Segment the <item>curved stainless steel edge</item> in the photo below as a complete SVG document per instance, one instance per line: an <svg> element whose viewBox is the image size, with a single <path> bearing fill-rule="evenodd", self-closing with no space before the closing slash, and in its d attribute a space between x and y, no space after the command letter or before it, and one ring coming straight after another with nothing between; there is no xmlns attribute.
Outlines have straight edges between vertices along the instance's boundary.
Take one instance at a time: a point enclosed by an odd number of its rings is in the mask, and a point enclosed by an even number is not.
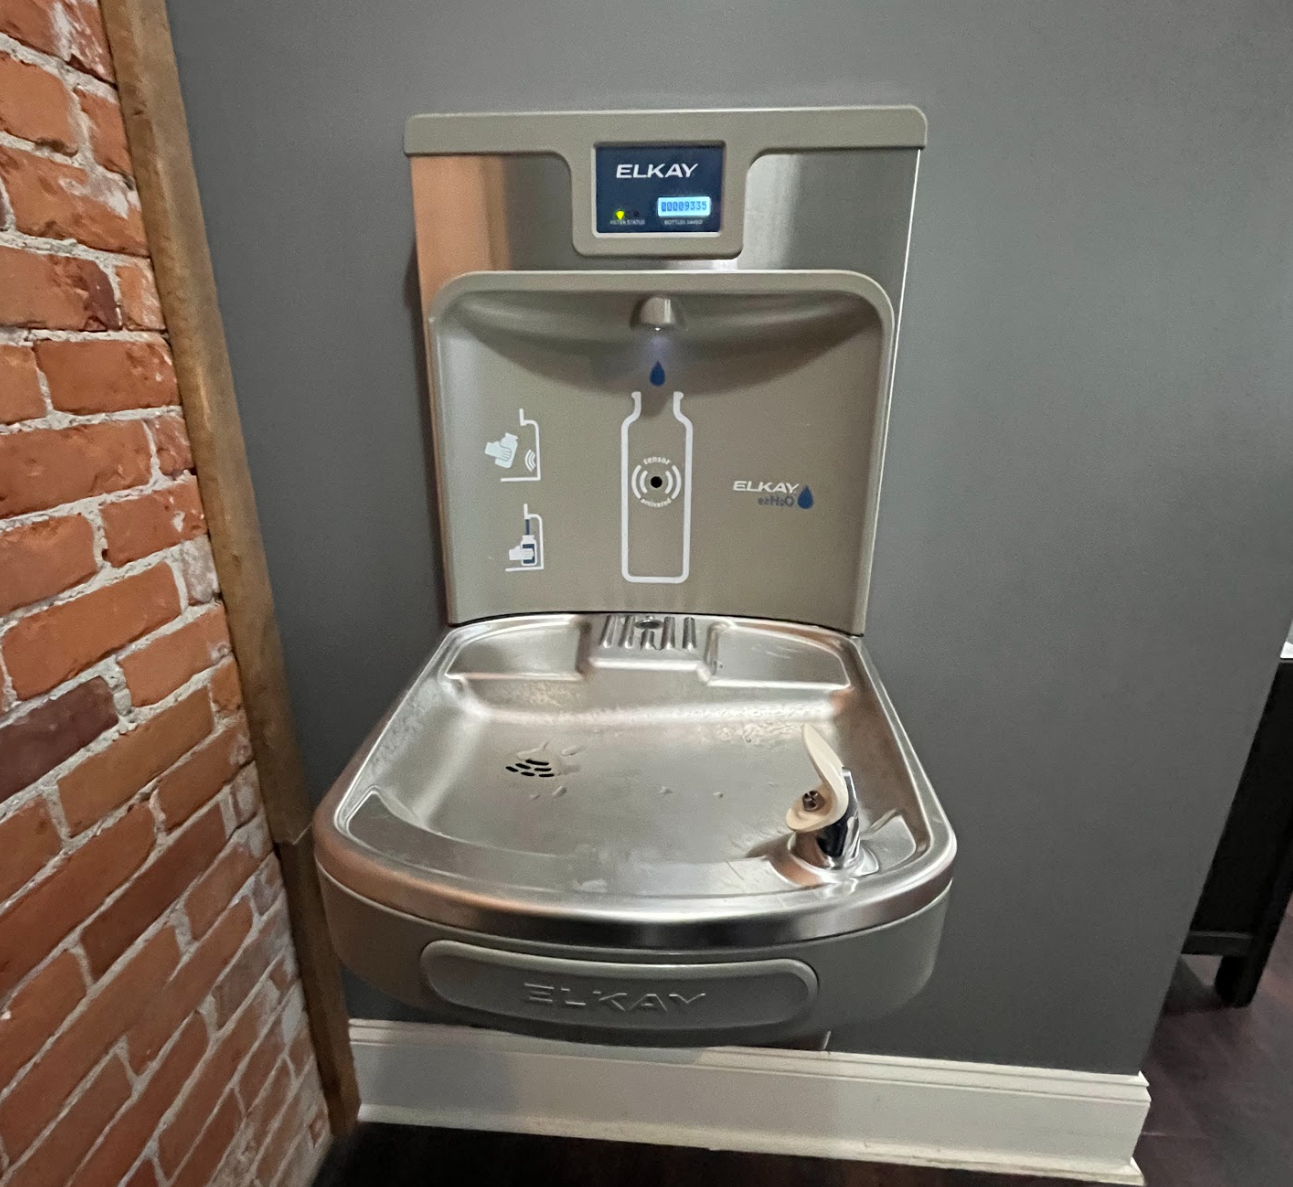
<svg viewBox="0 0 1293 1187"><path fill-rule="evenodd" d="M324 871L354 893L396 910L450 927L525 940L619 948L691 950L718 947L756 947L838 936L886 924L914 913L931 903L950 885L957 844L950 825L860 638L828 633L846 641L863 666L925 813L930 839L925 851L897 870L828 886L790 888L779 894L718 898L708 901L705 917L697 918L694 906L637 911L630 917L610 906L517 900L489 894L439 871L432 881L425 870L362 845L345 830L345 819L361 800L357 797L347 802L370 755L421 682L478 630L515 624L533 616L518 616L451 630L342 773L314 814L316 859Z"/></svg>
<svg viewBox="0 0 1293 1187"><path fill-rule="evenodd" d="M706 950L606 949L529 941L461 931L395 911L354 894L323 872L319 873L323 897L340 958L363 979L395 999L428 1014L430 1019L510 1029L549 1038L601 1043L690 1047L737 1043L757 1045L801 1039L843 1025L881 1017L902 1006L924 987L934 969L950 888L923 909L887 925L823 939L753 949L727 948ZM428 946L439 940L453 940L505 954L518 953L577 962L628 962L643 969L690 964L703 972L715 964L782 959L802 962L814 971L818 991L810 1009L787 1024L723 1030L671 1030L602 1026L597 1014L575 1009L554 1011L550 1019L506 1017L467 1006L453 1005L431 989L420 964Z"/></svg>

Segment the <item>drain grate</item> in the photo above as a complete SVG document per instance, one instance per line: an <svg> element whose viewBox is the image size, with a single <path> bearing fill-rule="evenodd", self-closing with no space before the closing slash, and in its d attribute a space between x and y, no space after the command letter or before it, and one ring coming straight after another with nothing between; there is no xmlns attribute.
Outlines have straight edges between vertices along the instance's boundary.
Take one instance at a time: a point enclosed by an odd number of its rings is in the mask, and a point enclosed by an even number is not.
<svg viewBox="0 0 1293 1187"><path fill-rule="evenodd" d="M550 761L545 759L530 758L526 759L519 759L514 763L506 765L505 769L509 772L520 774L528 777L553 778L557 773Z"/></svg>
<svg viewBox="0 0 1293 1187"><path fill-rule="evenodd" d="M600 648L619 651L644 650L697 652L697 629L695 617L683 615L680 626L676 615L657 615L611 614L604 616L599 642Z"/></svg>

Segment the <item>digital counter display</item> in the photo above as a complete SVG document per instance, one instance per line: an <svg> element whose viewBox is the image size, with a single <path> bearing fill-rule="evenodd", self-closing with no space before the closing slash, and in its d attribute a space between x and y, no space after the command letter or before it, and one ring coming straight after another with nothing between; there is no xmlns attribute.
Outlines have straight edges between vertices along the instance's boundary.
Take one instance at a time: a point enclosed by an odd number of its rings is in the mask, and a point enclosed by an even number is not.
<svg viewBox="0 0 1293 1187"><path fill-rule="evenodd" d="M721 228L724 146L710 145L644 145L598 146L595 151L595 223L598 234L648 234L665 235L716 234Z"/></svg>
<svg viewBox="0 0 1293 1187"><path fill-rule="evenodd" d="M658 197L656 204L657 216L661 218L676 217L692 217L705 218L710 215L712 203L709 196L686 195L682 196Z"/></svg>

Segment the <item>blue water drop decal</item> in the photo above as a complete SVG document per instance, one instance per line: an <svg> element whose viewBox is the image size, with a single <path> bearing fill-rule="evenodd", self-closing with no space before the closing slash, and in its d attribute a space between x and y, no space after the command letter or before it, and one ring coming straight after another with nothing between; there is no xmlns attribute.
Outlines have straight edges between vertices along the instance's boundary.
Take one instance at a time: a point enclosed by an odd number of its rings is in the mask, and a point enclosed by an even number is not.
<svg viewBox="0 0 1293 1187"><path fill-rule="evenodd" d="M666 377L664 369L660 362L656 362L649 374L651 384L658 387L663 385Z"/></svg>
<svg viewBox="0 0 1293 1187"><path fill-rule="evenodd" d="M805 486L798 496L797 503L800 508L805 509L811 509L814 504L814 499L810 488Z"/></svg>

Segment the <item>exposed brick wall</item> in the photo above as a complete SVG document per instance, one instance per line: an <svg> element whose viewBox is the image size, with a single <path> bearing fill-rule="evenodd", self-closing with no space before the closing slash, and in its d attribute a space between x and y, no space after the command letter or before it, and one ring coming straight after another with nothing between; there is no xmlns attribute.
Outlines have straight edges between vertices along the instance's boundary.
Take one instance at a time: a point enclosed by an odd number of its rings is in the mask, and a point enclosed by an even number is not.
<svg viewBox="0 0 1293 1187"><path fill-rule="evenodd" d="M96 0L0 0L0 1184L4 1187L199 1187L209 1183L294 1187L307 1181L325 1139L326 1121L288 930L280 873L269 843L189 446Z"/></svg>

